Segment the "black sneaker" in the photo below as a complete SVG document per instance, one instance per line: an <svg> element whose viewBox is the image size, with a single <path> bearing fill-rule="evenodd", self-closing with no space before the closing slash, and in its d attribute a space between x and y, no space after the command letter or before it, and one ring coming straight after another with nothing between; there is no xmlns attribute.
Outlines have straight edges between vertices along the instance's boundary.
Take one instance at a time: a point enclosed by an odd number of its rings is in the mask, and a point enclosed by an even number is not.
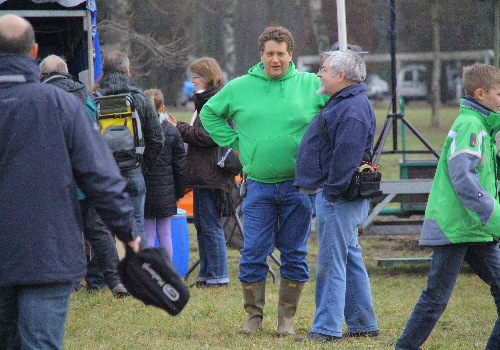
<svg viewBox="0 0 500 350"><path fill-rule="evenodd" d="M197 281L189 286L190 288L194 287L199 288L204 288L206 284L206 281Z"/></svg>
<svg viewBox="0 0 500 350"><path fill-rule="evenodd" d="M118 284L110 290L113 293L114 297L120 299L129 296L129 294L127 290L124 285L120 283L121 284Z"/></svg>
<svg viewBox="0 0 500 350"><path fill-rule="evenodd" d="M345 338L356 337L377 337L379 334L379 330L373 330L375 331L359 332L347 332L343 334L344 339Z"/></svg>
<svg viewBox="0 0 500 350"><path fill-rule="evenodd" d="M99 291L105 288L103 287L91 284L87 284L86 286L87 292L91 292L90 293Z"/></svg>
<svg viewBox="0 0 500 350"><path fill-rule="evenodd" d="M342 337L331 336L313 332L311 332L305 337L295 338L294 341L297 342L315 342L319 343L334 342L341 341Z"/></svg>
<svg viewBox="0 0 500 350"><path fill-rule="evenodd" d="M226 288L228 287L228 283L214 283L216 284L210 283L206 283L204 287L202 287L207 289L218 288Z"/></svg>

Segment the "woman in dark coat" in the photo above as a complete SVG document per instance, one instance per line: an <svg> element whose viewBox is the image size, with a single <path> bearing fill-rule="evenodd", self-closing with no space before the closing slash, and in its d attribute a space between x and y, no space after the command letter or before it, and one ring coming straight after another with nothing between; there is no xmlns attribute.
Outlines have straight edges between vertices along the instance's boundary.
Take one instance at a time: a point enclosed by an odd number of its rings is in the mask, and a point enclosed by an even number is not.
<svg viewBox="0 0 500 350"><path fill-rule="evenodd" d="M234 175L229 174L216 165L218 145L214 142L201 123L199 114L204 104L222 88L224 79L217 61L212 58L204 57L194 62L187 69L192 75L192 81L195 85L195 92L193 99L195 106L195 110L191 123L178 122L171 115L169 120L172 125L177 126L187 147L186 187L193 187L193 210L194 222L197 232L200 260L200 270L196 284L197 287L208 288L227 286L229 282L224 232L221 223L221 216L230 214L234 209L231 205L231 194L235 184L235 179Z"/></svg>
<svg viewBox="0 0 500 350"><path fill-rule="evenodd" d="M164 112L163 95L160 90L154 89L144 91L145 96L149 96L159 116L162 129L165 137L165 141L160 155L158 158L154 167L149 169L144 175L146 186L146 193L144 217L145 217L145 230L148 242L148 246L153 247L155 243L155 238L158 237L159 245L164 248L171 259L173 258L173 252L171 234L171 217L177 213L177 201L184 196L184 185L185 161L186 155L184 146L181 135L177 129L168 123L168 116Z"/></svg>

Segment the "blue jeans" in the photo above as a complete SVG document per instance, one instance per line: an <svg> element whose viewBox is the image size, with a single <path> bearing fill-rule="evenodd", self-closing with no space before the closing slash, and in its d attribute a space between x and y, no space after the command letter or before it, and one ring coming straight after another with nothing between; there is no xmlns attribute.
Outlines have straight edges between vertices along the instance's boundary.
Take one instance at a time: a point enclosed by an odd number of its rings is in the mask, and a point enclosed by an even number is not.
<svg viewBox="0 0 500 350"><path fill-rule="evenodd" d="M194 223L197 233L200 261L200 269L198 277L198 281L204 281L209 284L224 283L229 283L229 278L227 264L225 237L221 222L221 211L218 209L209 192L214 190L202 188L193 188L193 217Z"/></svg>
<svg viewBox="0 0 500 350"><path fill-rule="evenodd" d="M403 333L394 347L399 350L409 350L418 349L426 340L444 311L451 296L462 262L465 260L474 271L484 282L490 286L490 290L495 302L497 313L500 318L500 251L497 243L492 242L485 244L453 244L435 247L431 267L429 272L427 286L423 291L413 310ZM498 317L485 349L490 350L500 350L500 321Z"/></svg>
<svg viewBox="0 0 500 350"><path fill-rule="evenodd" d="M344 318L347 325L347 332L366 332L378 330L377 321L373 305L369 280L362 257L361 248L357 241L358 227L367 216L369 201L365 200L346 201L342 200L332 204L327 201L321 192L316 195L316 219L315 223L319 241L319 252L317 260L315 297L316 310L311 331L327 335L338 337L342 336Z"/></svg>
<svg viewBox="0 0 500 350"><path fill-rule="evenodd" d="M147 241L147 237L145 233L144 226L144 209L145 203L146 187L144 178L141 167L135 169L123 171L120 173L127 179L127 184L125 188L125 192L129 194L132 204L134 207L134 216L137 226L138 231L138 235L141 237L141 241L140 245L141 249L148 247Z"/></svg>
<svg viewBox="0 0 500 350"><path fill-rule="evenodd" d="M254 283L266 280L268 271L267 256L277 248L280 252L281 263L280 272L281 277L289 280L303 282L309 280L309 268L306 260L307 250L307 240L310 232L312 217L312 204L308 194L300 194L298 189L293 186L293 180L275 183L264 183L248 179L247 184L247 192L243 205L244 247L241 251L239 279L244 283Z"/></svg>
<svg viewBox="0 0 500 350"><path fill-rule="evenodd" d="M66 316L69 303L69 299L74 283L36 285L24 286L0 287L0 349L9 350L19 349L28 350L34 350L63 349L63 342Z"/></svg>

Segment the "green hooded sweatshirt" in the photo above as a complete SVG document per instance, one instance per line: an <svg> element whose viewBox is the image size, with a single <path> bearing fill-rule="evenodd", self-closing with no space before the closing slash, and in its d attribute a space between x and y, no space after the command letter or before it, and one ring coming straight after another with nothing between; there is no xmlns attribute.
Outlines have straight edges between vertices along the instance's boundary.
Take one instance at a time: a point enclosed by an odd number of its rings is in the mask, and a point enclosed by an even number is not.
<svg viewBox="0 0 500 350"><path fill-rule="evenodd" d="M284 76L278 79L269 78L264 74L261 62L249 70L248 74L231 81L205 104L200 114L200 118L204 127L216 143L222 146L228 146L238 150L243 169L250 179L266 183L275 183L294 179L296 156L300 142L309 124L317 112L328 101L328 96L315 94L321 83L320 79L311 73L298 72L292 61L288 70ZM233 119L236 125L237 131L228 126L227 119Z"/></svg>
<svg viewBox="0 0 500 350"><path fill-rule="evenodd" d="M487 242L498 241L500 237L500 213L497 177L496 156L497 152L494 140L495 135L500 126L500 116L481 105L473 98L469 97L461 101L460 114L452 126L445 141L432 186L426 210L424 223L420 239L420 244L433 246L457 243Z"/></svg>

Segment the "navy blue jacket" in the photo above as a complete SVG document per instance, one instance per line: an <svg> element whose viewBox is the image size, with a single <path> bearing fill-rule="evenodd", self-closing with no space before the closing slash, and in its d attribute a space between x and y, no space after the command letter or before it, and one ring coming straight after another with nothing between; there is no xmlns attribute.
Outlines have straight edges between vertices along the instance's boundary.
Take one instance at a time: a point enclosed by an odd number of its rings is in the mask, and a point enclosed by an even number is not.
<svg viewBox="0 0 500 350"><path fill-rule="evenodd" d="M38 64L33 58L20 55L0 55L0 287L4 286L72 282L80 280L86 272L86 264L76 188L80 187L88 199L92 201L102 218L121 241L131 242L134 227L133 208L128 197L123 191L127 181L122 177L110 151L94 124L88 116L84 105L74 96L52 85L40 83Z"/></svg>
<svg viewBox="0 0 500 350"><path fill-rule="evenodd" d="M373 144L376 125L375 115L366 94L366 86L363 82L348 87L333 96L325 106L313 119L302 139L297 155L294 186L312 189L323 188L323 196L330 202L335 202L342 198L348 187L353 174L359 166L365 151L373 152ZM318 119L320 113L322 113L325 130L329 136L330 144L319 130Z"/></svg>

